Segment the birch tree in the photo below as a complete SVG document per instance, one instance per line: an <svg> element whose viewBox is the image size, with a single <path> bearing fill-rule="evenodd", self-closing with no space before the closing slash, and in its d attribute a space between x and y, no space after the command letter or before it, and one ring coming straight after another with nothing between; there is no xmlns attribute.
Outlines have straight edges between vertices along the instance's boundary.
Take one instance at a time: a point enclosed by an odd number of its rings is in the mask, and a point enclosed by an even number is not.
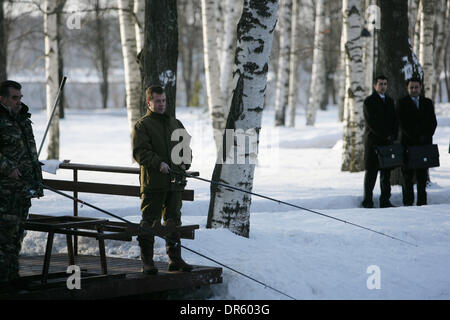
<svg viewBox="0 0 450 320"><path fill-rule="evenodd" d="M206 88L209 108L213 129L217 151L221 149L221 139L226 122L226 113L220 89L220 68L217 50L216 15L215 17L216 1L212 0L201 0L202 8L202 23L203 35L204 57Z"/></svg>
<svg viewBox="0 0 450 320"><path fill-rule="evenodd" d="M337 70L338 94L338 117L340 121L344 121L345 115L345 102L346 92L345 90L347 86L346 69L346 56L345 45L347 40L347 36L346 27L343 22L342 27L340 46L340 51L339 66ZM345 138L349 135L344 135ZM344 129L345 131L345 126Z"/></svg>
<svg viewBox="0 0 450 320"><path fill-rule="evenodd" d="M311 126L315 125L316 115L323 95L325 90L325 82L324 47L324 41L325 35L324 31L325 27L325 0L317 0L316 3L315 28L314 37L314 45L313 62L311 80L309 101L306 116L306 125Z"/></svg>
<svg viewBox="0 0 450 320"><path fill-rule="evenodd" d="M345 46L346 54L346 91L347 95L345 108L348 109L346 117L344 119L344 135L342 171L358 172L364 170L364 155L363 132L364 127L363 106L363 102L365 97L364 80L364 70L361 34L362 27L361 10L361 0L343 0L343 14L345 29L346 27L347 41Z"/></svg>
<svg viewBox="0 0 450 320"><path fill-rule="evenodd" d="M278 67L278 71L275 104L275 126L285 126L285 118L287 105L288 101L289 87L290 61L291 35L292 0L281 0L280 18L280 46Z"/></svg>
<svg viewBox="0 0 450 320"><path fill-rule="evenodd" d="M133 19L133 9L137 0L118 0L120 31L124 64L126 98L127 115L130 133L130 136L136 122L141 116L140 108L142 89L139 66L137 62L137 51L136 26L135 19Z"/></svg>
<svg viewBox="0 0 450 320"><path fill-rule="evenodd" d="M145 0L134 0L134 4L133 11L134 14L133 17L135 20L135 25L136 43L137 53L139 54L143 48L144 44L144 35L145 13Z"/></svg>
<svg viewBox="0 0 450 320"><path fill-rule="evenodd" d="M440 79L444 64L444 48L448 41L450 34L450 0L437 0L436 21L436 30L434 42L434 75L432 85L432 95L429 97L435 100L441 82Z"/></svg>
<svg viewBox="0 0 450 320"><path fill-rule="evenodd" d="M293 0L292 9L291 34L290 62L290 70L289 89L288 100L289 122L289 127L295 127L296 110L297 100L297 83L298 57L299 57L298 52L297 43L298 45L297 37L298 37L297 33L299 20L299 0Z"/></svg>
<svg viewBox="0 0 450 320"><path fill-rule="evenodd" d="M269 60L275 26L277 20L278 0L245 0L242 16L238 24L234 76L237 82L234 92L226 128L234 132L245 132L256 145L250 150L238 150L247 143L239 143L234 136L230 141L224 133L225 146L230 145L228 156L242 158L243 162L225 163L216 163L213 174L212 181L218 181L250 191L252 190L258 139L264 107L264 97L266 88ZM224 227L239 235L248 237L250 229L250 210L251 198L248 194L228 189L212 184L210 205L208 215L207 228L214 228ZM236 151L235 145L239 146Z"/></svg>
<svg viewBox="0 0 450 320"><path fill-rule="evenodd" d="M58 59L57 31L58 27L57 22L57 0L45 0L44 5L44 21L45 55L46 96L46 107L48 120L51 117L53 106L56 99L59 86ZM47 159L59 159L59 111L57 107L49 129L48 134Z"/></svg>
<svg viewBox="0 0 450 320"><path fill-rule="evenodd" d="M421 8L422 6L420 25L420 30L419 61L422 66L424 74L424 85L423 92L425 96L431 98L432 96L432 85L434 77L433 53L434 27L434 4L435 0L421 0Z"/></svg>
<svg viewBox="0 0 450 320"><path fill-rule="evenodd" d="M7 79L7 37L5 20L4 15L3 0L0 0L0 81L3 81Z"/></svg>

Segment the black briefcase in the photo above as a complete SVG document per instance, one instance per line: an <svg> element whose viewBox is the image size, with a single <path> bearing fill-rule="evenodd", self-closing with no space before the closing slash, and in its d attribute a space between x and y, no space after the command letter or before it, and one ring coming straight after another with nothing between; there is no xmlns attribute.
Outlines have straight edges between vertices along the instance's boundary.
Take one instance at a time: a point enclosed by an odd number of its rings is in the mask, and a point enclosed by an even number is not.
<svg viewBox="0 0 450 320"><path fill-rule="evenodd" d="M386 169L398 167L403 166L404 162L404 149L403 145L399 144L394 144L390 145L382 146L377 146L376 149L380 169Z"/></svg>
<svg viewBox="0 0 450 320"><path fill-rule="evenodd" d="M413 169L424 169L434 167L440 167L438 146L435 144L432 145L427 145L407 146L406 155L406 164L408 168Z"/></svg>

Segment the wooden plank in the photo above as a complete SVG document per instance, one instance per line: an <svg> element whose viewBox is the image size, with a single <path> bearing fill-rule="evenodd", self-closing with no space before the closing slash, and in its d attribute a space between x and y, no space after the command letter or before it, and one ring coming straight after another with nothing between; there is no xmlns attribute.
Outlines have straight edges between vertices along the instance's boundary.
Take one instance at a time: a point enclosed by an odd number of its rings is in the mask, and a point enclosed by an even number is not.
<svg viewBox="0 0 450 320"><path fill-rule="evenodd" d="M140 187L138 186L127 185L111 184L102 183L80 182L76 182L67 180L63 180L43 179L43 184L55 189L62 191L83 192L87 193L104 194L123 196L129 196L140 197ZM182 190L182 200L187 201L194 201L194 190Z"/></svg>
<svg viewBox="0 0 450 320"><path fill-rule="evenodd" d="M107 257L108 271L108 276L101 276L101 267L98 262L99 256L75 256L75 264L82 268L81 285L81 290L71 290L67 289L66 281L69 274L64 274L67 268L67 256L63 254L54 254L51 258L51 264L47 284L33 283L29 285L30 291L26 286L20 291L4 294L0 293L0 299L101 299L119 297L178 289L194 288L200 286L222 283L222 269L214 267L194 266L193 272L167 272L167 263L161 262L155 262L159 270L158 275L144 275L140 270L143 263L139 260L135 259L115 258ZM40 282L39 270L42 266L43 256L24 256L20 258L20 272L23 282L32 280Z"/></svg>

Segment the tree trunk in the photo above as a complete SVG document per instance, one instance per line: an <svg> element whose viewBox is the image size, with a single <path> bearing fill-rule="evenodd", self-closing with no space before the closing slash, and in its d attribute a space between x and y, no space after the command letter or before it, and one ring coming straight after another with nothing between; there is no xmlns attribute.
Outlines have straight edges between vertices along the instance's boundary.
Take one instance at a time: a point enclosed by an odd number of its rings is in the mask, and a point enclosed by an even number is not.
<svg viewBox="0 0 450 320"><path fill-rule="evenodd" d="M133 16L135 20L136 45L136 50L138 54L140 53L143 48L144 44L144 35L145 13L145 0L134 0Z"/></svg>
<svg viewBox="0 0 450 320"><path fill-rule="evenodd" d="M233 81L232 72L233 63L236 41L236 28L238 20L242 12L242 5L241 1L231 0L226 0L224 8L224 32L222 48L222 53L220 57L220 82L221 96L224 104L225 116L228 114L229 106L232 94L231 93Z"/></svg>
<svg viewBox="0 0 450 320"><path fill-rule="evenodd" d="M396 101L408 94L407 93L405 81L410 78L415 77L423 78L423 72L421 67L409 41L408 34L408 7L404 0L380 0L379 4L381 13L381 28L379 34L378 59L376 67L377 74L384 74L388 79L388 85L387 94ZM391 184L401 184L401 170L398 168L391 171Z"/></svg>
<svg viewBox="0 0 450 320"><path fill-rule="evenodd" d="M297 93L298 89L297 87L298 65L299 58L298 49L298 44L297 37L299 18L299 0L293 0L292 12L291 35L290 62L290 69L289 92L288 99L289 121L289 127L295 127L296 110L297 100Z"/></svg>
<svg viewBox="0 0 450 320"><path fill-rule="evenodd" d="M314 126L316 119L316 115L321 103L321 100L325 90L325 74L324 55L325 23L325 0L317 0L316 4L315 25L314 40L313 62L311 80L309 101L306 116L306 125L310 126Z"/></svg>
<svg viewBox="0 0 450 320"><path fill-rule="evenodd" d="M408 11L409 31L409 37L410 39L414 39L415 35L417 19L419 16L418 17L419 4L420 0L408 0Z"/></svg>
<svg viewBox="0 0 450 320"><path fill-rule="evenodd" d="M118 0L120 31L124 63L125 81L127 115L130 133L130 139L135 123L141 117L140 108L142 89L139 67L137 60L136 24L133 18L133 9L135 0Z"/></svg>
<svg viewBox="0 0 450 320"><path fill-rule="evenodd" d="M420 28L420 48L419 61L423 68L424 76L424 86L422 92L427 98L432 98L432 85L434 77L433 52L434 28L434 0L421 0L422 4L422 8Z"/></svg>
<svg viewBox="0 0 450 320"><path fill-rule="evenodd" d="M61 83L63 79L64 75L64 71L63 44L63 32L64 28L58 28L57 32L58 36L57 35L58 57L58 82ZM57 25L60 26L64 24L62 13L66 2L66 0L62 0L58 2L57 11ZM64 120L65 114L66 101L65 99L64 90L60 93L59 107L59 118Z"/></svg>
<svg viewBox="0 0 450 320"><path fill-rule="evenodd" d="M431 98L436 101L436 97L441 81L441 74L443 70L444 58L444 47L448 40L450 33L450 0L438 0L437 4L436 25L436 32L434 42L434 77L432 85L432 94Z"/></svg>
<svg viewBox="0 0 450 320"><path fill-rule="evenodd" d="M166 112L168 115L175 116L176 100L176 87L177 71L178 49L178 29L176 0L146 0L145 5L145 36L143 53L140 58L143 71L143 88L147 88L151 85L160 85L165 88L167 109Z"/></svg>
<svg viewBox="0 0 450 320"><path fill-rule="evenodd" d="M387 94L396 101L407 94L406 85L406 80L413 77L418 77L423 80L423 72L418 60L408 40L408 24L407 3L403 0L380 0L379 3L381 11L381 28L379 32L378 57L376 68L378 74L383 74L387 77L389 82Z"/></svg>
<svg viewBox="0 0 450 320"><path fill-rule="evenodd" d="M46 106L48 119L50 119L54 103L56 99L59 86L58 60L57 29L57 15L56 11L57 7L57 0L45 0L44 5L45 10L44 15L44 26L45 48L45 62L46 84ZM57 107L48 132L48 136L47 159L59 159L59 111Z"/></svg>
<svg viewBox="0 0 450 320"><path fill-rule="evenodd" d="M345 104L346 90L345 92L346 84L346 59L345 44L347 40L346 30L346 26L342 23L342 28L340 46L340 51L339 66L337 70L337 74L336 78L338 89L338 115L339 121L344 121L345 117Z"/></svg>
<svg viewBox="0 0 450 320"><path fill-rule="evenodd" d="M4 1L0 0L0 81L3 81L7 79L7 36L5 28L5 22L3 6Z"/></svg>
<svg viewBox="0 0 450 320"><path fill-rule="evenodd" d="M208 103L213 129L214 138L218 155L221 148L222 140L221 142L226 123L226 114L220 88L220 67L217 52L217 43L215 7L215 0L202 0L202 17L203 37L204 59L206 84Z"/></svg>
<svg viewBox="0 0 450 320"><path fill-rule="evenodd" d="M423 8L422 3L423 5L422 0L419 0L418 2L417 15L415 21L414 29L414 33L413 50L416 55L419 56L420 52L420 41L421 19Z"/></svg>
<svg viewBox="0 0 450 320"><path fill-rule="evenodd" d="M285 124L286 111L288 100L289 89L290 59L291 37L292 2L292 0L285 0L281 2L282 6L280 10L280 43L279 58L275 106L275 126L284 126Z"/></svg>
<svg viewBox="0 0 450 320"><path fill-rule="evenodd" d="M96 0L95 7L95 26L96 24L95 32L96 38L97 60L97 68L100 73L100 89L102 104L102 108L107 109L109 90L109 58L107 52L106 44L106 40L108 32L108 28L106 22L101 15L100 0Z"/></svg>
<svg viewBox="0 0 450 320"><path fill-rule="evenodd" d="M344 119L344 125L346 129L344 132L344 140L348 143L344 143L342 169L342 171L358 172L364 170L364 155L363 132L364 128L363 103L365 97L364 80L364 65L362 59L363 54L362 49L361 31L362 29L361 4L360 0L344 0L343 4L344 20L344 25L346 26L347 40L345 47L346 51L346 70L347 85L346 90L348 98L346 100L348 112L348 116Z"/></svg>
<svg viewBox="0 0 450 320"><path fill-rule="evenodd" d="M236 132L240 130L250 135L249 150L240 150L246 143L237 143L237 153L234 147L236 141L232 138L228 155L242 157L243 162L233 163L216 163L213 174L212 180L221 182L251 191L253 186L253 180L257 150L258 136L260 131L266 86L269 60L275 26L277 17L278 1L274 0L246 0L244 4L243 12L238 25L236 54L235 59L236 63L234 75L237 80L226 128ZM250 230L250 211L251 197L247 194L216 186L211 184L211 200L208 215L207 228L214 228L224 227L241 236L248 237ZM226 143L227 136L223 135Z"/></svg>

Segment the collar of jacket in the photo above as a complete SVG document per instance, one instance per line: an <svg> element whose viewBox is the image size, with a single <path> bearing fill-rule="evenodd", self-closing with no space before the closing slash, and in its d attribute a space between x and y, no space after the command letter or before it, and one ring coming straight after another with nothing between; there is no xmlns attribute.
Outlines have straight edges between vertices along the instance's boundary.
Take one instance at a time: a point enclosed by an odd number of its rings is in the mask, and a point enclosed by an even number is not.
<svg viewBox="0 0 450 320"><path fill-rule="evenodd" d="M22 102L22 107L18 114L19 117L22 118L30 118L31 114L29 112L29 107L23 103ZM5 113L12 118L13 118L8 108L1 103L0 104L0 111L1 113Z"/></svg>
<svg viewBox="0 0 450 320"><path fill-rule="evenodd" d="M168 119L169 117L168 115L164 113L162 114L155 112L154 112L149 109L148 109L146 114L145 116L151 117L157 119Z"/></svg>

